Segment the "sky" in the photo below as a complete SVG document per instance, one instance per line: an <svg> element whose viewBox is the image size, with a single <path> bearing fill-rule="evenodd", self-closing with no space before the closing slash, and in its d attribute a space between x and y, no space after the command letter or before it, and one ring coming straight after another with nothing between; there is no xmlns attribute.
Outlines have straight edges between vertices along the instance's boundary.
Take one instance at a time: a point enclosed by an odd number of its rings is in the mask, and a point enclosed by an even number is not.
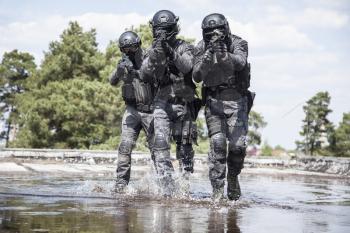
<svg viewBox="0 0 350 233"><path fill-rule="evenodd" d="M237 35L248 41L249 49L249 61L252 67L251 90L257 94L253 109L263 115L268 124L262 131L263 139L273 146L280 145L288 149L295 149L295 141L300 139L299 133L304 115L302 107L307 100L320 91L329 91L331 98L330 107L333 111L328 118L336 125L341 121L344 112L350 112L350 41L350 0L297 0L293 1L259 0L218 0L214 1L204 0L180 0L174 1L154 0L125 1L109 0L65 0L55 1L33 0L0 0L0 59L3 53L16 49L31 53L39 65L51 41L56 40L71 20L78 21L86 31L94 27L97 31L97 39L101 52L105 49L110 40L116 40L125 29L147 23L158 10L166 9L174 12L180 19L181 35L191 38L195 38L197 42L201 39L201 20L210 13L223 13L228 19L232 33Z"/></svg>

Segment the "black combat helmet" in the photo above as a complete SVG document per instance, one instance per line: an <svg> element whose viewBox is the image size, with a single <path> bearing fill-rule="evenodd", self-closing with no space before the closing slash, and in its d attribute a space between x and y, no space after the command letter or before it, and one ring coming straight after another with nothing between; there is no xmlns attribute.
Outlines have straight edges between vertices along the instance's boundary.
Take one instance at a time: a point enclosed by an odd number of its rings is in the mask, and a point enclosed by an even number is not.
<svg viewBox="0 0 350 233"><path fill-rule="evenodd" d="M151 27L152 25L153 32L153 36L155 37L157 29L161 29L166 31L168 39L175 36L179 33L179 29L178 24L179 17L177 16L172 12L168 10L161 10L157 12L156 12L151 21L150 22Z"/></svg>
<svg viewBox="0 0 350 233"><path fill-rule="evenodd" d="M203 19L202 24L202 31L203 39L206 40L208 39L208 33L210 33L216 29L218 29L223 32L225 36L228 36L230 34L230 30L228 22L224 15L217 13L213 13L208 15Z"/></svg>
<svg viewBox="0 0 350 233"><path fill-rule="evenodd" d="M141 44L141 40L140 38L135 32L131 31L127 31L123 33L122 33L120 37L119 38L119 47L122 52L125 53L135 52L140 48Z"/></svg>

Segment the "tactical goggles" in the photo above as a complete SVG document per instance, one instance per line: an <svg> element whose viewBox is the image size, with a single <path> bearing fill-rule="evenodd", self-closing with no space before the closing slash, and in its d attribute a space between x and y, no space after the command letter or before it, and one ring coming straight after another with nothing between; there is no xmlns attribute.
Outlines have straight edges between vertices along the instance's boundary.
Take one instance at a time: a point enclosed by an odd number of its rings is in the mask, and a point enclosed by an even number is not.
<svg viewBox="0 0 350 233"><path fill-rule="evenodd" d="M168 35L174 32L175 28L175 27L174 25L170 25L170 26L159 27L155 28L154 32L155 31L156 32L163 31Z"/></svg>
<svg viewBox="0 0 350 233"><path fill-rule="evenodd" d="M121 48L120 48L122 52L127 53L133 53L135 52L139 49L139 45L137 44L132 44L130 45L125 46Z"/></svg>
<svg viewBox="0 0 350 233"><path fill-rule="evenodd" d="M220 32L222 34L226 36L226 31L224 27L215 27L217 28L212 28L204 29L203 32L203 36L205 41L209 41L213 38L212 37L216 35L216 32Z"/></svg>

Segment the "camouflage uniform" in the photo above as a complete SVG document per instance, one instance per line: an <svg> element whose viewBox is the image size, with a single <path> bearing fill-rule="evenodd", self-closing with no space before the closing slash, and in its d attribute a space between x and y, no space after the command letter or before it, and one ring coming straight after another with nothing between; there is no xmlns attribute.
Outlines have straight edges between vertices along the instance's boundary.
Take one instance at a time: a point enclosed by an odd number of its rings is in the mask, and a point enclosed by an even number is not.
<svg viewBox="0 0 350 233"><path fill-rule="evenodd" d="M195 122L197 111L195 111L195 105L196 101L195 94L195 85L192 81L193 51L193 46L182 40L176 39L168 45L171 46L174 52L174 59L170 60L166 55L164 51L159 51L153 48L150 49L144 61L141 71L148 77L152 76L155 81L157 91L154 103L154 128L155 134L154 149L154 153L157 171L161 178L161 184L165 186L169 183L173 182L171 176L173 168L170 158L170 139L172 135L175 140L177 145L177 157L185 171L193 172L193 160L194 152L191 144L196 141L197 131Z"/></svg>
<svg viewBox="0 0 350 233"><path fill-rule="evenodd" d="M153 142L153 116L152 112L153 108L152 102L154 97L154 90L152 85L145 81L140 75L139 70L141 61L138 61L139 64L134 63L134 72L126 73L120 70L121 59L116 69L112 74L110 78L110 83L115 86L120 80L124 81L122 88L122 95L126 105L126 109L123 116L122 123L122 128L121 141L118 150L117 179L116 184L123 186L127 185L130 179L131 161L131 153L142 128L147 136L148 146L152 154Z"/></svg>
<svg viewBox="0 0 350 233"><path fill-rule="evenodd" d="M227 179L228 177L228 194L230 195L229 190L235 185L239 185L237 177L243 167L246 148L246 139L248 128L248 101L246 97L236 81L236 72L246 67L248 51L247 42L234 35L228 35L227 52L222 54L213 54L217 59L216 64L213 61L207 62L204 59L206 48L204 41L200 41L196 48L195 61L193 73L193 79L198 82L203 80L203 90L206 108L205 109L205 114L210 140L209 165L209 176L214 192L221 192L223 195L223 188L225 184L226 168L226 163L228 168ZM227 150L227 139L228 141L228 153Z"/></svg>

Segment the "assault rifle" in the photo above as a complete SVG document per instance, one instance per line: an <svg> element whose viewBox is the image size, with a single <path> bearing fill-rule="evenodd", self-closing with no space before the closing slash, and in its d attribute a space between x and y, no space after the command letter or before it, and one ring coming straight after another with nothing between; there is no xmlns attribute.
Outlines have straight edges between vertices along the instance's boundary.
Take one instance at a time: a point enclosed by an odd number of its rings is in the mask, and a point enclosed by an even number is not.
<svg viewBox="0 0 350 233"><path fill-rule="evenodd" d="M217 29L213 30L212 32L208 32L207 35L207 36L211 38L209 42L209 46L208 46L211 50L213 46L216 42L221 41L223 41L225 38L225 36L223 32ZM216 64L217 62L217 58L214 52L213 55L213 63Z"/></svg>

